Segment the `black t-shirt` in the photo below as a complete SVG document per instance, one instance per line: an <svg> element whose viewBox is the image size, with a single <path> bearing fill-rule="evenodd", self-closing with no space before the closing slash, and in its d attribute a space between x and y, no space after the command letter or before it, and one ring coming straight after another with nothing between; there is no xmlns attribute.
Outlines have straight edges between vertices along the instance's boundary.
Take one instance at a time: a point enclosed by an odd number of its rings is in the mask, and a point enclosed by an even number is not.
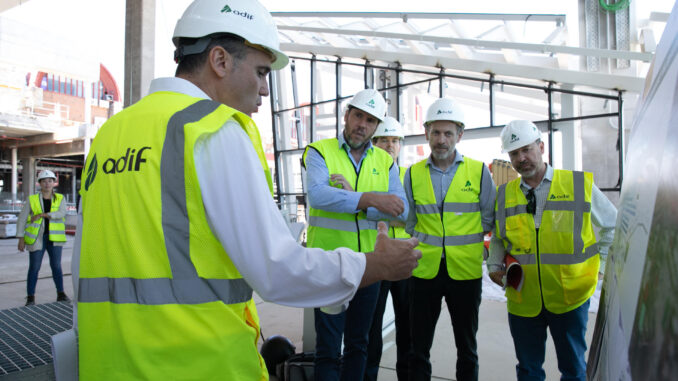
<svg viewBox="0 0 678 381"><path fill-rule="evenodd" d="M47 199L44 198L42 199L43 203L43 212L48 214L51 210L52 199L51 198ZM50 220L49 219L45 219L45 227L44 234L49 234L49 224Z"/></svg>

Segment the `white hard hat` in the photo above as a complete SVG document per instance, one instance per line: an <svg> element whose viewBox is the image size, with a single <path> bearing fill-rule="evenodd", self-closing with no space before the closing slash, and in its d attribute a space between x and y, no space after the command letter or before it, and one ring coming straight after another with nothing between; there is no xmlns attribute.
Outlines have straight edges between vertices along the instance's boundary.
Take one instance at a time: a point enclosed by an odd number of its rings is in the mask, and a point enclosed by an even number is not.
<svg viewBox="0 0 678 381"><path fill-rule="evenodd" d="M377 90L371 89L360 90L350 101L348 105L354 107L366 112L375 117L381 121L385 120L384 119L386 108L386 103L382 95Z"/></svg>
<svg viewBox="0 0 678 381"><path fill-rule="evenodd" d="M451 99L447 98L440 98L433 102L427 110L425 125L427 125L432 122L443 120L459 123L463 128L466 124L464 114L460 107Z"/></svg>
<svg viewBox="0 0 678 381"><path fill-rule="evenodd" d="M222 0L196 0L191 3L177 22L173 36L173 41L176 47L179 37L198 38L217 33L230 33L241 37L251 44L262 46L268 50L276 57L271 66L274 71L286 66L289 59L280 49L277 28L270 13L256 0L230 0L226 2ZM199 51L190 53L192 54L203 52ZM203 51L207 45L202 47Z"/></svg>
<svg viewBox="0 0 678 381"><path fill-rule="evenodd" d="M52 178L56 180L56 176L53 171L47 170L42 170L38 176L37 180L39 181L46 178Z"/></svg>
<svg viewBox="0 0 678 381"><path fill-rule="evenodd" d="M388 116L384 118L383 122L379 124L375 133L373 136L374 138L387 136L399 137L400 139L404 139L404 133L402 125L394 118Z"/></svg>
<svg viewBox="0 0 678 381"><path fill-rule="evenodd" d="M532 143L541 138L541 133L535 124L526 120L514 120L505 125L500 134L502 145L502 153L506 153L517 149Z"/></svg>

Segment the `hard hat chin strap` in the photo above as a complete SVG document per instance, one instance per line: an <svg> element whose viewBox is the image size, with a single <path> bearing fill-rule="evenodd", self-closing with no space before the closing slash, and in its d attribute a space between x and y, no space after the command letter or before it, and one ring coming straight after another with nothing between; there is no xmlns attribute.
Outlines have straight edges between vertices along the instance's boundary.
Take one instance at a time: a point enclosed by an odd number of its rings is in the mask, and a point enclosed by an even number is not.
<svg viewBox="0 0 678 381"><path fill-rule="evenodd" d="M208 46L212 39L212 36L205 36L198 39L195 43L188 45L182 45L176 48L174 52L174 59L175 63L179 63L182 58L189 55L202 53Z"/></svg>

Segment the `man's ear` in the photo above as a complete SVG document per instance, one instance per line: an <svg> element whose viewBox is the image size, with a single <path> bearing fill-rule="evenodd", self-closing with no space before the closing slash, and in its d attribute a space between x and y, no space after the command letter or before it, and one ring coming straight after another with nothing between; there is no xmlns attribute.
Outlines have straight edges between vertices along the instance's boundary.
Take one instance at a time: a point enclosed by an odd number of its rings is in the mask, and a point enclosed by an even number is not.
<svg viewBox="0 0 678 381"><path fill-rule="evenodd" d="M208 58L208 62L211 69L218 77L222 78L232 71L234 60L232 55L226 51L223 47L219 46L215 46L210 50Z"/></svg>

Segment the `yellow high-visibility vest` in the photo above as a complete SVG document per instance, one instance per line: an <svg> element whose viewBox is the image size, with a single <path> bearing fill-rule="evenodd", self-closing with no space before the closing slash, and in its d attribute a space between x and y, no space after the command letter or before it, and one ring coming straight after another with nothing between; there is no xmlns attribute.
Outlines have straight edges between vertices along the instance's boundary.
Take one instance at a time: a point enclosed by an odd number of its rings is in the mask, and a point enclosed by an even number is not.
<svg viewBox="0 0 678 381"><path fill-rule="evenodd" d="M65 225L65 218L45 220L45 229L49 229L49 240L55 242L66 242ZM24 240L27 244L31 245L36 242L42 224L44 219L40 218L32 222L31 221L31 214L28 216L24 233ZM32 213L32 215L38 215L44 213L40 199L42 196L38 193L29 196L29 201ZM64 198L63 194L55 193L54 194L49 212L54 212L58 211L61 203Z"/></svg>
<svg viewBox="0 0 678 381"><path fill-rule="evenodd" d="M413 272L413 276L424 279L433 279L438 273L444 248L448 276L456 280L479 279L482 275L483 247L484 237L479 200L483 167L482 162L465 157L457 169L453 179L446 193L442 212L437 203L426 159L419 162L410 167L411 175L412 193L415 204L417 220L413 236L420 240L418 249L422 251L422 257L419 261L419 265Z"/></svg>
<svg viewBox="0 0 678 381"><path fill-rule="evenodd" d="M234 119L248 134L262 165L262 172L252 176L265 176L272 192L270 177L257 129L250 117L217 102L172 92L155 92L112 117L98 132L87 159L85 180L82 189L83 224L78 302L79 374L83 380L188 380L266 380L268 376L264 361L258 353L259 321L252 295L253 291L243 278L208 225L194 161L194 148L198 140L217 131L229 120ZM235 156L231 165L239 165Z"/></svg>
<svg viewBox="0 0 678 381"><path fill-rule="evenodd" d="M390 227L389 230L389 237L391 238L402 239L409 239L410 235L406 233L405 228L403 227ZM401 183L402 184L404 184L404 177L406 173L406 169L407 168L399 167L399 175Z"/></svg>
<svg viewBox="0 0 678 381"><path fill-rule="evenodd" d="M377 221L367 220L365 211L361 211L355 214L349 213L337 213L309 207L309 226L307 232L307 246L332 250L341 247L346 247L359 252L369 252L374 250L377 233ZM385 151L380 149L368 149L366 155L361 164L360 172L358 174L346 151L340 147L337 138L319 140L308 145L303 155L304 165L306 164L306 156L309 149L314 149L324 158L329 174L342 174L356 192L389 192L389 171L394 159Z"/></svg>
<svg viewBox="0 0 678 381"><path fill-rule="evenodd" d="M510 313L520 316L533 317L541 313L542 305L550 312L560 314L573 310L588 300L595 290L600 263L596 241L591 221L591 199L593 183L592 173L564 170L554 170L554 175L541 220L541 224L537 232L532 214L527 213L527 200L520 188L520 177L498 188L496 207L496 234L503 242L506 252L517 258L523 269L524 283L520 293L511 287L506 288L507 306Z"/></svg>

